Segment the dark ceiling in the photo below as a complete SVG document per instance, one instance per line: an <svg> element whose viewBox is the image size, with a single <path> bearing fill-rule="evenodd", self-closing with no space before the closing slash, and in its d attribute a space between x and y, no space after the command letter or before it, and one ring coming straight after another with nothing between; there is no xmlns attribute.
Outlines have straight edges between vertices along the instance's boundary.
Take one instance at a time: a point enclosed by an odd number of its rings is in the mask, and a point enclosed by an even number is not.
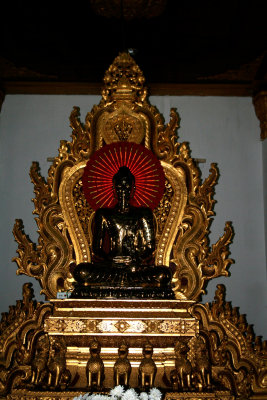
<svg viewBox="0 0 267 400"><path fill-rule="evenodd" d="M106 70L120 51L131 48L135 49L134 58L144 73L147 83L171 84L214 82L251 83L256 80L263 81L266 77L266 49L267 29L265 1L226 0L222 1L206 0L167 0L161 15L154 17L141 17L128 20L119 16L121 8L117 13L117 17L107 17L98 15L92 4L98 4L102 1L78 0L74 2L50 1L45 2L15 1L4 2L6 7L2 7L1 32L0 74L3 82L33 81L76 82L100 83ZM114 2L114 11L119 1L123 4L122 0L106 0L111 11ZM153 2L136 0L136 4ZM124 0L125 6L129 1L134 4L134 0ZM154 5L160 1L154 0Z"/></svg>

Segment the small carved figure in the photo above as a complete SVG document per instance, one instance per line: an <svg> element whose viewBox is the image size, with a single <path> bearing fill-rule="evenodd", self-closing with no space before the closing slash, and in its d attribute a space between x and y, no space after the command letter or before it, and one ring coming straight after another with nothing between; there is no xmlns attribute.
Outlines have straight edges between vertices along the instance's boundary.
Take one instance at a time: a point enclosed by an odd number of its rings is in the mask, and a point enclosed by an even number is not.
<svg viewBox="0 0 267 400"><path fill-rule="evenodd" d="M212 312L215 317L217 317L222 311L223 313L223 309L225 302L225 294L226 290L224 285L223 284L219 284L216 286L217 288L215 292L214 301L212 304Z"/></svg>
<svg viewBox="0 0 267 400"><path fill-rule="evenodd" d="M215 348L213 353L214 363L215 365L219 365L221 366L226 365L227 361L227 352L228 338L226 334L222 339L218 346Z"/></svg>
<svg viewBox="0 0 267 400"><path fill-rule="evenodd" d="M49 342L47 334L44 334L38 338L37 343L36 341L35 352L34 357L32 363L32 377L31 384L38 385L41 383L42 379L47 367L47 365L49 354Z"/></svg>
<svg viewBox="0 0 267 400"><path fill-rule="evenodd" d="M23 343L23 341L18 334L17 336L16 334L16 344L17 348L16 355L16 360L19 366L20 365L29 365L31 362L31 352L29 348L29 341L31 340L28 340L28 345ZM32 338L32 335L29 335L30 339Z"/></svg>
<svg viewBox="0 0 267 400"><path fill-rule="evenodd" d="M195 351L195 363L197 379L200 385L199 387L202 389L206 389L211 387L211 371L208 353L206 345L200 337L198 337L196 341Z"/></svg>
<svg viewBox="0 0 267 400"><path fill-rule="evenodd" d="M139 383L141 387L141 390L145 390L154 386L154 381L157 369L156 365L152 358L153 353L153 349L152 344L148 343L144 346L143 351L143 358L140 364L139 369Z"/></svg>
<svg viewBox="0 0 267 400"><path fill-rule="evenodd" d="M119 346L118 353L119 357L116 361L114 365L114 378L115 384L116 386L120 385L127 386L129 385L129 381L131 370L131 365L128 359L127 360L128 352L128 346L124 343L123 343Z"/></svg>
<svg viewBox="0 0 267 400"><path fill-rule="evenodd" d="M23 296L23 304L27 307L29 303L33 300L34 296L34 291L32 287L32 283L25 283L23 286L22 292Z"/></svg>
<svg viewBox="0 0 267 400"><path fill-rule="evenodd" d="M96 389L101 389L102 383L104 379L104 364L100 356L101 347L98 341L94 340L90 345L90 357L87 363L86 369L87 385L89 389L95 388Z"/></svg>
<svg viewBox="0 0 267 400"><path fill-rule="evenodd" d="M34 311L34 300L33 302L34 295L34 291L32 287L32 283L25 283L23 286L22 292L23 298L22 303L23 301L23 309L26 311L27 315L32 315Z"/></svg>
<svg viewBox="0 0 267 400"><path fill-rule="evenodd" d="M177 342L174 349L176 358L175 361L175 370L171 371L171 380L173 383L173 388L176 390L180 390L189 389L191 386L191 377L192 367L190 362L187 358L187 353L189 349L186 343L181 342Z"/></svg>
<svg viewBox="0 0 267 400"><path fill-rule="evenodd" d="M52 339L51 344L48 365L48 387L57 387L62 386L62 388L66 386L69 382L71 377L70 372L66 367L66 360L65 356L66 350L66 345L64 339L56 339Z"/></svg>

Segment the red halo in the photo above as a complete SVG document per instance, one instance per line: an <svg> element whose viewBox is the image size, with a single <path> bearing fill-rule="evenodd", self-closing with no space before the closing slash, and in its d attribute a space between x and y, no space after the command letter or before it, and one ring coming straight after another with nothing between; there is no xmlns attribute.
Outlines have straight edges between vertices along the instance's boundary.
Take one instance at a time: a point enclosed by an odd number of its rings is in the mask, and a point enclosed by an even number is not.
<svg viewBox="0 0 267 400"><path fill-rule="evenodd" d="M133 197L131 201L131 205L137 207L148 207L153 210L158 204L163 195L165 187L165 177L163 169L160 162L152 152L143 146L139 144L128 142L115 142L111 144L106 145L94 153L86 165L82 179L83 185L83 189L86 199L92 208L96 210L99 208L110 208L114 207L117 201L114 197L112 181L113 177L118 171L120 167L127 166L135 178L135 185L136 189Z"/></svg>

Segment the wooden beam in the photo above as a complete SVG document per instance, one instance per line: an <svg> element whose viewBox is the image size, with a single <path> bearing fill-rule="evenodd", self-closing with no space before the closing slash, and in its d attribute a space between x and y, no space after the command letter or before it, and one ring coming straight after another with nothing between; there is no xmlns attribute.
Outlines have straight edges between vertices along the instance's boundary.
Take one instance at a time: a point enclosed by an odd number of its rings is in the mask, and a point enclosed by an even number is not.
<svg viewBox="0 0 267 400"><path fill-rule="evenodd" d="M146 86L148 87L150 95L190 96L225 96L248 97L252 96L253 90L251 84L241 84L221 83L219 84L207 83L182 84L147 83ZM3 83L5 94L56 94L91 95L101 95L101 91L103 87L103 83L75 82L50 82L16 81L7 81Z"/></svg>

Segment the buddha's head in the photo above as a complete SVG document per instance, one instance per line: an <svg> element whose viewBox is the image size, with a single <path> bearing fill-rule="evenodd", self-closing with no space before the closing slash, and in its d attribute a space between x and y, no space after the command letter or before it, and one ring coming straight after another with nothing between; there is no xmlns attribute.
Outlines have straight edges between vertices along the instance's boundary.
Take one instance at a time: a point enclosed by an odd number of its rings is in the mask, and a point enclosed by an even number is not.
<svg viewBox="0 0 267 400"><path fill-rule="evenodd" d="M122 206L123 208L128 206L129 204L130 199L133 194L135 182L135 179L129 168L125 166L119 168L118 172L114 175L113 180L113 186L115 193L116 197L118 200L118 204Z"/></svg>

